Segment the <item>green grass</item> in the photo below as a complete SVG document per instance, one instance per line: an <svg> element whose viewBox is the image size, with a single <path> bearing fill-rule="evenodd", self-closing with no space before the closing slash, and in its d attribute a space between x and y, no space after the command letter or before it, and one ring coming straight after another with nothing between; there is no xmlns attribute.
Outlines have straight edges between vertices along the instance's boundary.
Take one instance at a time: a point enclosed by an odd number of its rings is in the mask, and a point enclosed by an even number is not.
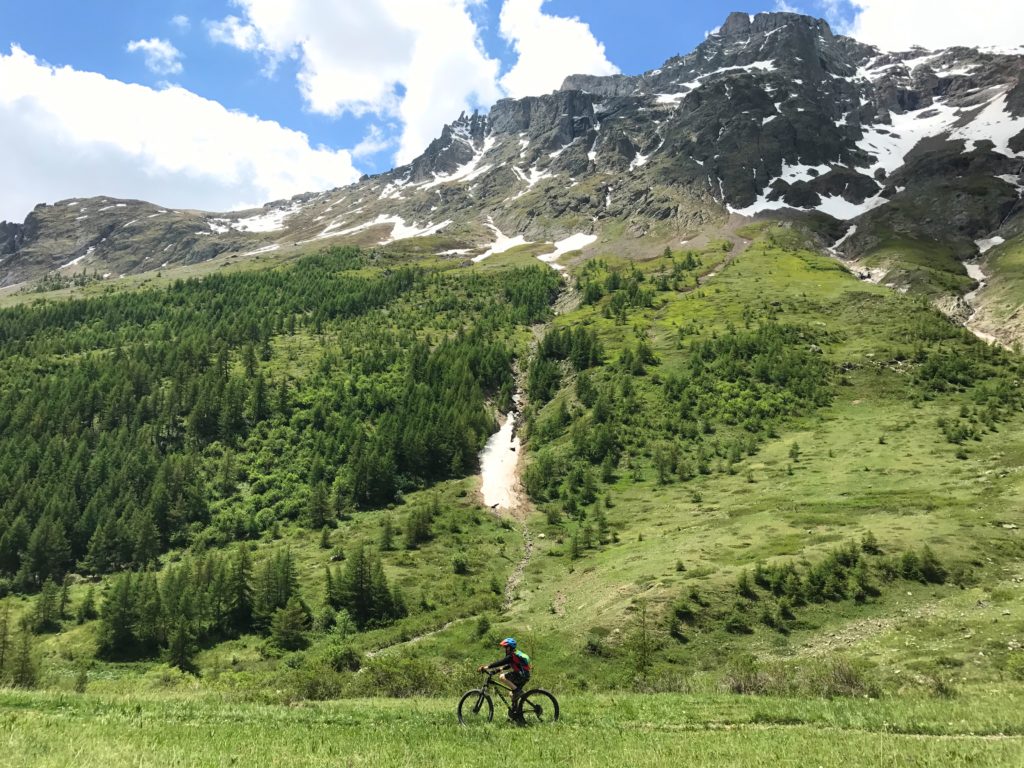
<svg viewBox="0 0 1024 768"><path fill-rule="evenodd" d="M990 280L974 302L980 306L979 327L986 331L998 331L1001 337L1018 344L1024 339L1024 324L1020 309L1024 302L1024 236L1018 236L995 248L986 255L983 269Z"/></svg>
<svg viewBox="0 0 1024 768"><path fill-rule="evenodd" d="M964 357L982 346L917 299L859 281L833 260L801 249L799 232L762 227L744 232L760 239L723 269L724 251L713 245L698 254L700 275L718 273L701 287L655 292L653 307L630 311L625 324L604 315L605 300L558 316L555 326L585 325L599 333L611 367L625 347L645 338L660 360L634 382L643 397L630 457L638 472L621 465L599 494L613 498L607 513L614 539L572 561L569 550L573 525L549 525L544 514L561 500L540 503L529 519L535 549L510 611L500 612L500 589L522 555L522 532L480 509L472 476L412 493L390 510L360 511L334 534L347 547L377 542L382 521L389 514L400 532L408 509L440 492L445 511L430 545L383 553L388 580L401 588L412 610L407 620L343 640L358 653L387 649L358 673L341 672L328 696L409 693L403 686L452 695L472 682L475 665L494 659L494 638L514 633L537 663L538 678L564 694L655 687L675 691L716 691L731 662L747 653L794 670L840 655L863 663L865 677L885 691L930 698L935 683L968 692L1006 685L1020 636L1024 547L1014 525L1024 527L1024 413L1013 412L960 447L947 442L936 422L981 408L979 387L968 385L927 393L915 381L917 348ZM686 482L657 483L650 448L660 438L661 383L672 373L685 374L685 352L695 341L756 324L766 318L804 329L832 370L833 403L785 421L730 473L718 470ZM712 622L685 627L685 643L668 637L662 622L672 603L695 587L715 607L734 601L736 577L759 562L818 562L839 544L859 540L869 530L877 536L887 556L930 544L946 565L970 568L973 577L962 587L895 580L864 606L848 601L803 607L786 635L752 621L752 635L731 635ZM203 648L197 658L201 677L169 676L158 659L132 665L92 662L89 691L109 696L143 689L208 692L267 703L310 697L309 677L317 675L332 637L314 632L311 650L295 654L272 653L263 637L249 636ZM58 634L38 638L46 688L70 691L77 670L94 653L95 625L68 625ZM303 595L316 614L322 603L323 569L331 553L318 547L319 533L285 522L277 539L265 534L255 558L286 545L295 555ZM323 343L300 333L275 341L274 371L301 377L314 370ZM641 603L649 606L656 643L654 670L646 681L636 679L629 641ZM534 262L534 250L526 247L486 260L465 273L490 272ZM567 371L562 392L539 415L544 419L563 401L575 410L574 375ZM639 265L650 288L668 263L658 256ZM803 725L772 734L777 739L811 738L813 728ZM470 575L455 575L450 561L457 550L469 557ZM667 708L652 711L651 731L660 734ZM400 313L371 315L383 324L416 311L404 306ZM512 341L523 354L530 332L520 329ZM566 449L566 433L552 441L556 450ZM797 462L788 455L794 441L802 448ZM73 606L85 593L81 584L72 590ZM610 256L610 269L632 264ZM562 751L561 760L591 758ZM596 697L595 712L611 700Z"/></svg>
<svg viewBox="0 0 1024 768"><path fill-rule="evenodd" d="M940 243L895 238L884 241L862 260L867 267L885 269L886 273L880 282L909 288L911 292L930 297L964 293L970 290L973 282L967 275L964 265L954 256L953 249Z"/></svg>
<svg viewBox="0 0 1024 768"><path fill-rule="evenodd" d="M1018 766L1024 746L1024 723L1019 716L1019 693L1004 691L1002 696L980 696L951 701L915 700L821 702L790 699L754 699L731 696L643 696L633 695L562 697L563 718L557 724L518 728L498 722L478 728L459 727L455 718L455 700L430 699L350 701L293 707L267 706L165 696L114 697L0 692L0 733L10 765L95 767L229 765L318 766L378 766L382 765L487 766L512 762L526 766L667 766L690 765L741 766L815 765L828 766Z"/></svg>

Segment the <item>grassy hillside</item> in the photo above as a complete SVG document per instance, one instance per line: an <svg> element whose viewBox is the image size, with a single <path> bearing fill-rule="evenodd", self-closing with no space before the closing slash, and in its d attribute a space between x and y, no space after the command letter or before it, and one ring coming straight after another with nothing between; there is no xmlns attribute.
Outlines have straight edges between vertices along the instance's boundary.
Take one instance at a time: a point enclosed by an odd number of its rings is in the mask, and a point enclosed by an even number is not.
<svg viewBox="0 0 1024 768"><path fill-rule="evenodd" d="M527 296L506 291L532 257L516 252L467 269L408 256L424 270L400 295L356 317L282 319L269 338L270 355L257 363L269 380L288 379L295 393L290 409L236 435L180 445L195 460L208 495L208 516L162 540L157 573L207 573L245 541L256 569L287 550L308 619L302 650L282 649L263 624L240 629L211 623L208 604L194 605L192 675L171 669L174 626L165 623L157 649L129 654L101 654L103 620L73 620L91 587L98 605L111 580L102 574L69 583L67 612L31 640L43 688L111 696L135 691L216 692L235 701L279 702L345 696L454 694L475 682L474 666L493 657L495 638L514 633L536 660L537 680L560 693L629 689L801 696L973 696L1021 678L1022 664L1022 434L1020 363L1012 354L985 346L919 300L862 282L808 247L798 229L764 226L701 248L633 263L610 252L580 266L554 320ZM376 405L402 389L418 341L452 339L482 326L509 351L499 383L480 388L491 404L509 396L513 357L528 388L525 526L481 509L471 460L430 473L403 470L393 500L355 492L352 456L333 442L353 426L329 418L341 402L370 439L388 427ZM404 612L359 629L327 606L325 567L338 578L360 545L380 558L389 585L403 596ZM21 343L16 375L51 375L78 363L52 327ZM36 614L41 599L30 586L7 598L13 635L19 618ZM354 266L360 280L386 279L405 257L396 253ZM325 531L310 520L318 483L330 489ZM417 514L434 507L423 539L407 539ZM229 349L229 372L243 375L245 343ZM8 485L4 511L10 524L23 497ZM506 611L503 596L516 568L526 569ZM162 334L158 326L119 337L151 343ZM112 337L92 334L95 358ZM73 569L91 571L85 546Z"/></svg>
<svg viewBox="0 0 1024 768"><path fill-rule="evenodd" d="M1018 236L996 247L987 254L983 261L984 272L990 278L987 284L978 294L974 302L979 308L977 315L971 319L972 326L986 333L999 334L999 338L1010 344L1020 344L1024 339L1024 319L1020 310L1024 297L1024 236Z"/></svg>

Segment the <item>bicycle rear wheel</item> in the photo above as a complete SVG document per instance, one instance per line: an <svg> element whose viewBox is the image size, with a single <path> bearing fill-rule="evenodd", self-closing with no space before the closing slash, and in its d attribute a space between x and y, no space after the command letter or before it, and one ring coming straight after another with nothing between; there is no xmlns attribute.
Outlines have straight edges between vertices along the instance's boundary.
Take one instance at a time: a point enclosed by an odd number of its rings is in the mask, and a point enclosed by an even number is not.
<svg viewBox="0 0 1024 768"><path fill-rule="evenodd" d="M493 717L493 702L490 696L481 690L472 690L465 693L459 702L457 711L459 722L464 725L469 725L491 721Z"/></svg>
<svg viewBox="0 0 1024 768"><path fill-rule="evenodd" d="M520 700L519 705L521 715L525 723L535 723L556 722L559 717L559 704L551 693L542 689L534 689L524 694Z"/></svg>

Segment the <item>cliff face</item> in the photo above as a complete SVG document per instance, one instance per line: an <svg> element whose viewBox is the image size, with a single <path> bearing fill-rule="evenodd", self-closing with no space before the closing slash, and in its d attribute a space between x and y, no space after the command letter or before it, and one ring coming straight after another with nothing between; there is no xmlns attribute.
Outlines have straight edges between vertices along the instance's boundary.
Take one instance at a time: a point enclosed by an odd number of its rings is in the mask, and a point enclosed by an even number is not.
<svg viewBox="0 0 1024 768"><path fill-rule="evenodd" d="M852 232L842 246L854 256L872 248L884 234L948 242L962 259L977 254L974 241L1013 226L1022 210L1024 152L1024 48L1001 54L967 48L887 53L834 33L825 21L795 14L731 14L721 29L692 51L640 76L569 76L560 90L543 96L497 102L488 115L461 115L414 162L346 188L269 204L261 210L221 215L164 210L140 201L83 200L38 207L24 224L0 224L0 285L29 280L55 269L121 274L206 259L221 253L247 254L324 242L354 242L370 245L424 235L441 236L448 251L480 252L494 240L493 228L531 240L553 240L570 234L598 232L612 221L628 237L661 228L685 233L733 212L756 216L784 210L829 215L834 233Z"/></svg>

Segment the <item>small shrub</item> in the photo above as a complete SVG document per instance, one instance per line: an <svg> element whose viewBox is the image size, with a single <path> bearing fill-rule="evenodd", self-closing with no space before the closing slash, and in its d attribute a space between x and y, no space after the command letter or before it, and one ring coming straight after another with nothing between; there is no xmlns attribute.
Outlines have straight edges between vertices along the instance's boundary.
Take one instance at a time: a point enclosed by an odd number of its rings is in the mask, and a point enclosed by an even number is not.
<svg viewBox="0 0 1024 768"><path fill-rule="evenodd" d="M938 584L946 583L947 573L938 558L928 545L923 546L919 559L919 564L921 579L927 583Z"/></svg>
<svg viewBox="0 0 1024 768"><path fill-rule="evenodd" d="M77 693L82 694L86 692L88 684L88 670L83 666L77 671L74 682L74 691Z"/></svg>
<svg viewBox="0 0 1024 768"><path fill-rule="evenodd" d="M746 654L732 658L728 664L721 682L721 687L728 692L743 695L769 695L783 693L785 688L785 673L778 667L770 669L759 663L754 656Z"/></svg>
<svg viewBox="0 0 1024 768"><path fill-rule="evenodd" d="M952 680L944 677L938 673L933 673L927 677L927 687L930 694L935 698L950 699L957 696L958 692Z"/></svg>
<svg viewBox="0 0 1024 768"><path fill-rule="evenodd" d="M727 618L724 625L725 630L731 634L752 634L753 630L748 623L746 618L739 610L734 610Z"/></svg>
<svg viewBox="0 0 1024 768"><path fill-rule="evenodd" d="M1006 666L1006 672L1011 679L1020 682L1024 682L1024 652L1017 651L1010 654L1007 659Z"/></svg>
<svg viewBox="0 0 1024 768"><path fill-rule="evenodd" d="M877 698L881 692L879 684L868 672L867 667L855 665L850 660L837 656L818 662L802 665L802 678L799 686L805 693L829 699L843 697L861 697Z"/></svg>

